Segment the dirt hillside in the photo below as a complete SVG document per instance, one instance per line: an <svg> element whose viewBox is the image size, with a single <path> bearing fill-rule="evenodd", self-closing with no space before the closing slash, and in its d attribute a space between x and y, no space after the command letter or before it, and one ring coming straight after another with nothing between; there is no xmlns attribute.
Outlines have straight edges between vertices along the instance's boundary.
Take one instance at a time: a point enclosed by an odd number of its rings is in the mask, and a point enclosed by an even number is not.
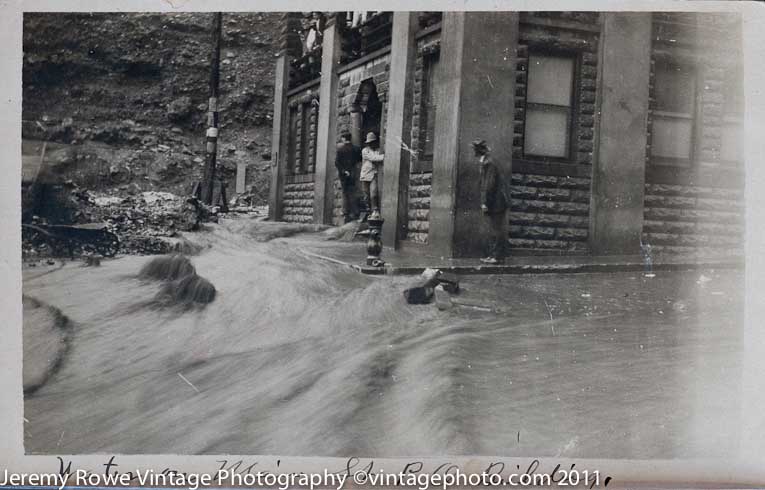
<svg viewBox="0 0 765 490"><path fill-rule="evenodd" d="M201 178L204 156L204 136L209 85L212 13L28 13L24 15L23 116L23 137L27 140L46 140L69 145L55 153L51 164L58 167L59 179L96 191L123 193L157 190L186 194L194 180ZM248 165L247 186L253 187L262 205L267 197L274 70L279 13L238 13L223 15L223 41L221 53L221 126L219 146L220 177L227 181L232 194L237 163Z"/></svg>

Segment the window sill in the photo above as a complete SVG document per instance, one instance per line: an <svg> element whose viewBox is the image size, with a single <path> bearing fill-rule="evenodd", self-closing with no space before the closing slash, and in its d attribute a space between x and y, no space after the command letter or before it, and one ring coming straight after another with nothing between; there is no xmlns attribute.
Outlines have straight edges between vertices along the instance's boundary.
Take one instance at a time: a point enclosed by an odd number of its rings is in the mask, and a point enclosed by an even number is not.
<svg viewBox="0 0 765 490"><path fill-rule="evenodd" d="M512 169L513 173L533 174L541 175L577 177L583 177L590 178L592 172L590 164L578 163L570 161L532 160L521 158L512 160Z"/></svg>

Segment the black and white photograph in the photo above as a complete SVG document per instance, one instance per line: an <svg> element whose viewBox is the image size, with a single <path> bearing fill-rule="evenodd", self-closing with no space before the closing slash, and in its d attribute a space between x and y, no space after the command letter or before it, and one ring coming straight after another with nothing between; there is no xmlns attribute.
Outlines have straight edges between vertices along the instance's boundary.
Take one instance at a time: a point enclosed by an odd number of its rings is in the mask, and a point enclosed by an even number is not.
<svg viewBox="0 0 765 490"><path fill-rule="evenodd" d="M744 56L744 15L734 8L640 11L527 9L522 10L416 11L77 11L23 12L21 143L20 214L24 453L28 455L91 454L259 455L394 458L471 456L651 460L712 460L740 456L745 432L744 353L753 346L745 330L747 228L759 226L748 219L745 70L763 61Z"/></svg>

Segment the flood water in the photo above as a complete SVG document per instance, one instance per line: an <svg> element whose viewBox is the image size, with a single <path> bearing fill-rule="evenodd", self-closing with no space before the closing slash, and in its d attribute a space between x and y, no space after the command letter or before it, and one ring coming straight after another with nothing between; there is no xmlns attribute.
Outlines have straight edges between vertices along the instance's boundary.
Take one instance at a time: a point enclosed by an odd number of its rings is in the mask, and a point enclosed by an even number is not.
<svg viewBox="0 0 765 490"><path fill-rule="evenodd" d="M149 257L123 257L93 268L73 263L56 270L25 269L24 294L60 309L73 325L70 347L58 373L25 400L25 444L27 453L274 454L285 455L390 457L453 455L542 456L650 459L711 457L729 454L737 447L743 320L743 271L698 271L658 273L653 279L634 273L465 277L458 300L464 304L442 312L433 305L407 305L401 293L413 278L365 276L343 266L317 261L299 252L309 238L278 238L263 242L274 225L241 220L229 222L191 238L209 248L191 259L199 274L216 285L217 298L203 309L187 311L147 307L160 286L134 278Z"/></svg>

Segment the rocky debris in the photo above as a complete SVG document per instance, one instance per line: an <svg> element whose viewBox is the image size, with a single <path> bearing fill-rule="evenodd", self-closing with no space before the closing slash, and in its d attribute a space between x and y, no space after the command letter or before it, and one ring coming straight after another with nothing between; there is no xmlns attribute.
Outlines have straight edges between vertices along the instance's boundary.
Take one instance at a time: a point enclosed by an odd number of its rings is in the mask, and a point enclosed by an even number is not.
<svg viewBox="0 0 765 490"><path fill-rule="evenodd" d="M440 284L446 292L453 294L457 294L459 291L459 278L456 274L447 272L441 272L437 277Z"/></svg>
<svg viewBox="0 0 765 490"><path fill-rule="evenodd" d="M187 96L183 96L174 100L168 104L167 113L168 119L173 122L181 122L187 120L191 115L193 108L193 104L191 98Z"/></svg>
<svg viewBox="0 0 765 490"><path fill-rule="evenodd" d="M210 281L198 275L195 268L189 259L180 253L166 256L153 258L142 267L137 277L144 280L155 280L164 283L153 301L154 305L161 307L178 307L186 309L194 307L203 307L214 300L216 295L216 289Z"/></svg>
<svg viewBox="0 0 765 490"><path fill-rule="evenodd" d="M44 201L47 206L40 209L45 214L32 216L26 222L34 224L49 224L104 223L106 230L116 235L120 241L120 254L167 254L177 249L178 233L198 230L202 222L217 222L217 210L204 204L193 198L185 198L168 192L152 191L130 194L123 192L116 194L96 194L82 189L71 183L66 186L57 186L58 193ZM32 237L22 236L22 254L28 261L38 257L63 253ZM85 251L76 250L78 255Z"/></svg>
<svg viewBox="0 0 765 490"><path fill-rule="evenodd" d="M93 255L86 255L84 258L84 263L83 265L87 267L97 267L101 265L101 259L104 258L100 255L96 254L91 254Z"/></svg>
<svg viewBox="0 0 765 490"><path fill-rule="evenodd" d="M452 273L445 273L436 269L426 269L419 277L414 286L404 290L403 294L406 300L410 304L426 304L431 303L435 296L436 304L440 311L450 308L452 304L450 294L456 294L459 290L459 279L457 275Z"/></svg>
<svg viewBox="0 0 765 490"><path fill-rule="evenodd" d="M99 193L118 185L137 183L144 190L160 189L182 194L194 180L200 180L204 155L209 83L210 13L31 13L24 16L23 43L23 138L74 145L82 155L99 151L99 159L73 159L73 166L82 175L77 184ZM219 105L222 129L219 141L220 178L233 187L237 163L262 164L261 150L270 146L273 98L273 56L278 49L279 13L226 13L225 18L235 20L235 24L224 23L224 58L234 61L222 68ZM264 196L268 195L270 172L248 172L246 185L265 189ZM237 149L232 154L224 150L229 146ZM244 150L249 141L252 147Z"/></svg>
<svg viewBox="0 0 765 490"><path fill-rule="evenodd" d="M438 309L442 311L450 309L452 307L452 303L450 294L446 291L443 284L438 284L434 289L434 296L436 305Z"/></svg>

